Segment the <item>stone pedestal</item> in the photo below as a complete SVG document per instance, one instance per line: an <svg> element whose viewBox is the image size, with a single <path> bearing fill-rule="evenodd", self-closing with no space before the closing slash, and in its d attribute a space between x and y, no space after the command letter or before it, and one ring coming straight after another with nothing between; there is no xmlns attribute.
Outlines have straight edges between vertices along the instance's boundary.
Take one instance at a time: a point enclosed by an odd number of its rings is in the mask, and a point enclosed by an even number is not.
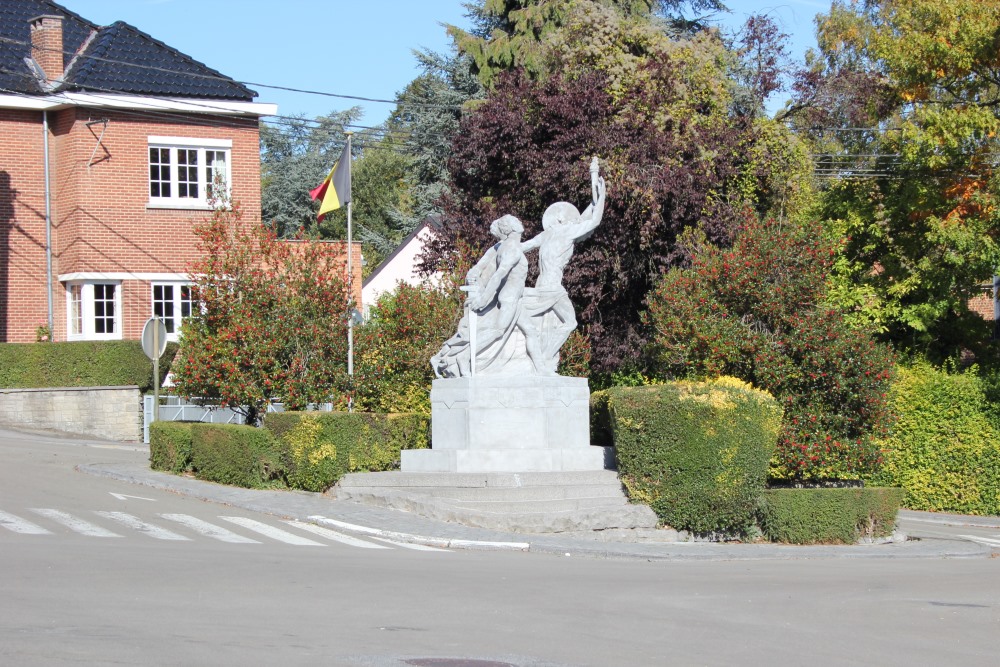
<svg viewBox="0 0 1000 667"><path fill-rule="evenodd" d="M481 375L476 377L447 378L434 380L431 393L432 411L432 450L403 450L401 464L403 472L552 472L602 470L609 455L603 447L591 447L589 441L589 388L586 378L527 376L514 377Z"/></svg>

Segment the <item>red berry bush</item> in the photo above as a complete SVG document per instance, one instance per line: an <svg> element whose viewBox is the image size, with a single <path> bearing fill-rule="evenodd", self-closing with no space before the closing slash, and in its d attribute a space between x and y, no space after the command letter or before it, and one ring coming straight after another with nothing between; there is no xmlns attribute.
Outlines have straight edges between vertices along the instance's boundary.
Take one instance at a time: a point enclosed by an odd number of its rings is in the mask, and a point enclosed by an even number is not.
<svg viewBox="0 0 1000 667"><path fill-rule="evenodd" d="M736 376L774 394L784 409L785 421L771 469L773 478L808 479L858 479L876 470L881 461L876 439L886 433L891 417L886 398L894 362L892 352L865 332L849 327L842 314L825 304L827 277L836 253L836 244L825 238L819 226L756 221L745 224L730 249L720 249L690 234L685 240L693 254L689 267L669 270L649 295L645 322L653 328L652 359L657 372L676 377Z"/></svg>

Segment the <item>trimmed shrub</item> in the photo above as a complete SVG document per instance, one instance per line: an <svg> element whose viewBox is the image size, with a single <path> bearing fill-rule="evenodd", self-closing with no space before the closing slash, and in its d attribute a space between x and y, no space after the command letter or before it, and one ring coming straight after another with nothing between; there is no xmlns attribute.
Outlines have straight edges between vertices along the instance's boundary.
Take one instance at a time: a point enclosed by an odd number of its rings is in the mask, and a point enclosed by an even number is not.
<svg viewBox="0 0 1000 667"><path fill-rule="evenodd" d="M614 444L612 427L610 415L609 396L607 390L591 391L589 412L590 420L590 444L596 446L610 446Z"/></svg>
<svg viewBox="0 0 1000 667"><path fill-rule="evenodd" d="M58 387L125 386L137 385L142 392L152 391L152 362L144 355L140 341L80 341L53 343L0 343L0 388L41 388ZM176 343L168 343L164 354L160 361L160 382L166 376L178 347Z"/></svg>
<svg viewBox="0 0 1000 667"><path fill-rule="evenodd" d="M797 544L823 543L828 544L853 544L864 538L880 538L890 536L894 529L896 518L904 494L901 488L842 488L808 489L766 489L760 500L760 526L765 536L771 541Z"/></svg>
<svg viewBox="0 0 1000 667"><path fill-rule="evenodd" d="M770 395L734 378L720 378L709 383L673 382L657 386L612 388L607 391L614 440L621 479L633 500L649 504L663 522L675 528L701 533L718 531L743 535L753 529L758 497L765 486L769 464L781 426L782 410Z"/></svg>
<svg viewBox="0 0 1000 667"><path fill-rule="evenodd" d="M150 424L149 429L150 463L152 469L178 473L190 470L192 461L192 422L166 422L160 421Z"/></svg>
<svg viewBox="0 0 1000 667"><path fill-rule="evenodd" d="M1000 515L1000 430L991 418L990 409L984 393L984 384L974 368L962 373L950 373L925 363L918 363L908 368L900 368L890 393L891 402L898 415L898 421L891 435L883 444L884 463L880 472L871 479L872 484L903 487L906 493L904 506L911 509L983 515Z"/></svg>
<svg viewBox="0 0 1000 667"><path fill-rule="evenodd" d="M348 472L369 472L399 469L401 450L427 448L429 444L430 423L429 416L421 414L391 414L320 412L286 412L267 414L263 427L273 434L280 443L282 461L289 486L316 492L325 491Z"/></svg>
<svg viewBox="0 0 1000 667"><path fill-rule="evenodd" d="M692 235L681 240L695 250L688 268L668 270L648 297L649 310L643 319L656 330L650 347L655 371L667 376L704 378L731 374L769 392L780 401L786 419L770 474L781 479L860 479L876 470L880 462L877 438L884 436L893 418L886 405L894 359L891 351L866 332L852 328L843 314L824 306L828 296L828 278L837 249L816 222L802 226L772 221L747 223L729 250L717 248Z"/></svg>
<svg viewBox="0 0 1000 667"><path fill-rule="evenodd" d="M261 488L282 477L282 470L275 440L271 433L264 429L248 426L224 424L197 423L191 425L192 469L199 479L248 488Z"/></svg>

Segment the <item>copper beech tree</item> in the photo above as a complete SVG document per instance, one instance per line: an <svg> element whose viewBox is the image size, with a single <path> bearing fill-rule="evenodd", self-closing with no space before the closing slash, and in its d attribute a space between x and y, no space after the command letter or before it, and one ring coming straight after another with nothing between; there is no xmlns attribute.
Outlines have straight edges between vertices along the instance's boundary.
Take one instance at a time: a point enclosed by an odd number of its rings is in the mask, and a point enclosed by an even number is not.
<svg viewBox="0 0 1000 667"><path fill-rule="evenodd" d="M283 241L258 220L246 220L238 201L219 208L195 229L201 256L189 269L197 302L181 330L179 354L172 368L178 393L187 398L209 400L244 414L247 424L258 424L269 400L278 399L291 409L303 409L307 404L339 400L346 378L348 298L344 280L344 260L332 244L305 240Z"/></svg>

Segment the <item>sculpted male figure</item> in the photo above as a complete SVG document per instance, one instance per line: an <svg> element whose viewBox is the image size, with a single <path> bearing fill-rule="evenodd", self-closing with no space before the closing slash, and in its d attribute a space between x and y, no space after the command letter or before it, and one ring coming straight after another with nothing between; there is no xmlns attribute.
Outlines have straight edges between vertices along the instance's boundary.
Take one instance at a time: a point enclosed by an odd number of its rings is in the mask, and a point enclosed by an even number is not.
<svg viewBox="0 0 1000 667"><path fill-rule="evenodd" d="M518 319L518 327L524 333L526 349L538 374L556 375L559 350L577 325L574 307L562 283L564 271L573 254L575 243L589 238L601 221L605 204L606 189L604 179L597 175L596 157L591 166L593 202L581 215L575 206L567 202L555 203L546 210L542 218L543 231L520 246L525 253L538 249L539 275L534 289L525 290L524 304Z"/></svg>
<svg viewBox="0 0 1000 667"><path fill-rule="evenodd" d="M496 372L504 362L500 355L515 329L520 311L528 264L521 247L522 224L515 216L507 215L492 222L490 232L499 240L467 274L466 284L479 288L471 291L466 303L468 309L461 321L457 332L430 361L437 377L457 377L470 374L473 362L477 371ZM469 323L470 317L478 317L476 324L477 342L476 359L471 359Z"/></svg>

